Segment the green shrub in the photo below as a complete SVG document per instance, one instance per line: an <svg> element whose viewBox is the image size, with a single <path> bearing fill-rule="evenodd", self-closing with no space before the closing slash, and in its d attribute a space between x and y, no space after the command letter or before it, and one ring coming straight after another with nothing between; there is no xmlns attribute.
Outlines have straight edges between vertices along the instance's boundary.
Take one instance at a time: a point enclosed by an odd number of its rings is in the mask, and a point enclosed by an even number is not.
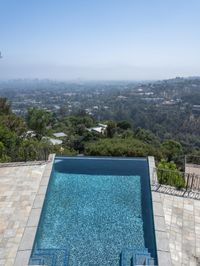
<svg viewBox="0 0 200 266"><path fill-rule="evenodd" d="M185 182L184 178L174 162L168 162L165 160L161 160L158 165L157 169L158 181L161 185L162 184L173 186L179 189L185 187Z"/></svg>

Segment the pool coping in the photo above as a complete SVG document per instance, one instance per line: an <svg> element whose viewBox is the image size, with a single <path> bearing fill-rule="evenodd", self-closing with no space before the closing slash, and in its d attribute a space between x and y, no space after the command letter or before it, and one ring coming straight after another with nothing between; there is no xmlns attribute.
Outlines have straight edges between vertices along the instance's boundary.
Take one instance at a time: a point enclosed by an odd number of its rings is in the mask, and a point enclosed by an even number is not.
<svg viewBox="0 0 200 266"><path fill-rule="evenodd" d="M156 246L158 261L158 265L163 266L171 266L172 264L171 259L171 255L169 247L169 238L167 232L165 221L164 212L163 207L162 200L159 193L151 190L152 200L153 211L154 225L155 232ZM155 175L156 173L154 172L155 166L155 160L153 156L149 156L148 159L149 168L150 182L151 187L153 184L153 180L155 179Z"/></svg>
<svg viewBox="0 0 200 266"><path fill-rule="evenodd" d="M31 211L17 252L15 259L14 266L27 266L30 258L39 222L46 193L50 178L54 160L55 158L55 154L51 154L47 163L44 170L37 193L35 197ZM167 266L171 266L171 256L169 248L169 241L166 228L163 208L161 199L160 194L156 192L151 190L153 211L154 225L155 230L156 246L158 261L158 265ZM150 181L151 186L152 184L155 166L155 160L153 156L149 156L148 158Z"/></svg>
<svg viewBox="0 0 200 266"><path fill-rule="evenodd" d="M55 156L55 154L50 154L43 173L38 190L33 203L27 223L25 227L23 235L20 243L18 249L15 259L14 266L28 266L29 261L37 230L44 201L49 181L51 174L52 169Z"/></svg>

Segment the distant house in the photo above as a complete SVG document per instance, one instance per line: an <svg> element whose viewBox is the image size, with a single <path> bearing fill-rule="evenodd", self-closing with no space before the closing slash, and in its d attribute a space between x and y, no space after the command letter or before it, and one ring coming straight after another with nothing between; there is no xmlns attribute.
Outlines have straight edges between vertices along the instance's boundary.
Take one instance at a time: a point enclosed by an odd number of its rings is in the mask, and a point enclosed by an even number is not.
<svg viewBox="0 0 200 266"><path fill-rule="evenodd" d="M125 96L120 95L116 97L119 99L127 99L127 97Z"/></svg>
<svg viewBox="0 0 200 266"><path fill-rule="evenodd" d="M195 112L200 112L200 105L193 105L192 110Z"/></svg>
<svg viewBox="0 0 200 266"><path fill-rule="evenodd" d="M107 125L105 124L98 123L100 124L97 125L105 129L107 128Z"/></svg>
<svg viewBox="0 0 200 266"><path fill-rule="evenodd" d="M108 125L102 124L98 124L98 126L87 129L89 130L87 131L99 133L100 134L104 134L106 130L107 126Z"/></svg>
<svg viewBox="0 0 200 266"><path fill-rule="evenodd" d="M34 131L30 130L28 130L28 131L24 133L22 137L25 138L32 138L36 136L36 133Z"/></svg>
<svg viewBox="0 0 200 266"><path fill-rule="evenodd" d="M57 133L53 133L53 136L57 138L60 138L68 136L63 132L59 132Z"/></svg>
<svg viewBox="0 0 200 266"><path fill-rule="evenodd" d="M52 145L60 145L64 142L61 140L48 137L43 137L43 139L45 139L49 141Z"/></svg>

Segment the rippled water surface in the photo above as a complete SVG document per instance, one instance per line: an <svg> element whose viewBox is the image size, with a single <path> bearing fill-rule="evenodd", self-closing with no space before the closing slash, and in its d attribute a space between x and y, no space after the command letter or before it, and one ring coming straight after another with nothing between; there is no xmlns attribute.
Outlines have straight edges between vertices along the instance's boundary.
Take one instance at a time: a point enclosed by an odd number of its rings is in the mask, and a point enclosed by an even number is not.
<svg viewBox="0 0 200 266"><path fill-rule="evenodd" d="M124 176L102 175L71 174L55 172L51 180L45 206L43 213L42 222L38 232L37 243L37 247L41 249L54 248L66 248L70 252L69 261L69 265L118 265L120 253L124 247L140 249L145 247L144 240L141 201L141 187L140 176Z"/></svg>

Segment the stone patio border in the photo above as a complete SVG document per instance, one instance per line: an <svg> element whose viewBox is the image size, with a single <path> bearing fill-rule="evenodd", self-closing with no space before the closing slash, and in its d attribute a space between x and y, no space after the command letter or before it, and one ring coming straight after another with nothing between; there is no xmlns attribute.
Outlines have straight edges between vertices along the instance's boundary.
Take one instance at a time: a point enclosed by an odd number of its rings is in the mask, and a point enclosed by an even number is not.
<svg viewBox="0 0 200 266"><path fill-rule="evenodd" d="M49 162L49 160L47 161L35 161L19 162L14 162L4 163L0 163L0 168L9 167L13 167L26 166L41 165L45 164Z"/></svg>
<svg viewBox="0 0 200 266"><path fill-rule="evenodd" d="M156 243L157 249L158 265L163 266L172 266L171 257L169 246L169 240L166 228L165 220L162 202L160 195L161 194L154 192L156 191L151 191L152 197L153 213L155 232ZM153 174L155 175L154 171L155 167L155 161L154 157L150 156L148 158L149 168L150 182L152 187L153 179Z"/></svg>
<svg viewBox="0 0 200 266"><path fill-rule="evenodd" d="M14 266L27 266L29 262L29 260L34 242L35 237L40 218L41 213L49 181L55 156L55 154L51 154L48 161L46 162L46 166L44 170L43 175L41 179L40 185L35 198L29 217L29 218L24 231L15 259Z"/></svg>

